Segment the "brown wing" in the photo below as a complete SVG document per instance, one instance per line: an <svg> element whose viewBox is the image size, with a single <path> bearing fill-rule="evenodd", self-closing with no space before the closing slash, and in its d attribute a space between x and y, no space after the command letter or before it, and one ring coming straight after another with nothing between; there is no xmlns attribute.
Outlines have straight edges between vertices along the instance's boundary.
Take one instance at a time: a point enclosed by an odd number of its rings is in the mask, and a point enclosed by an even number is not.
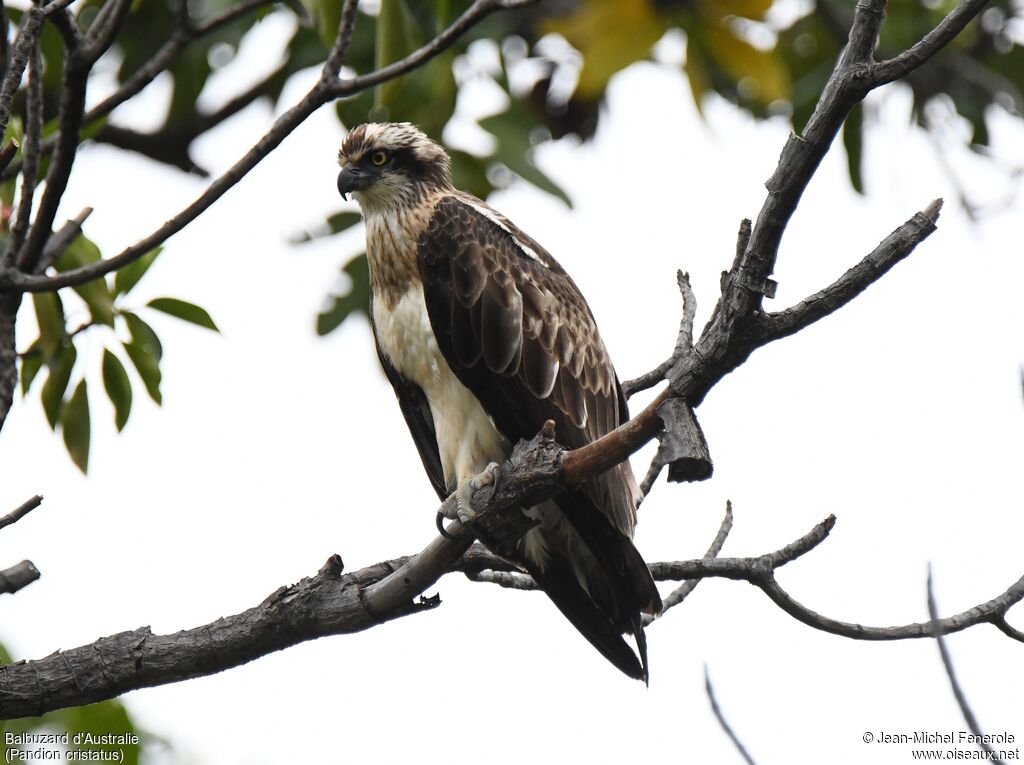
<svg viewBox="0 0 1024 765"><path fill-rule="evenodd" d="M547 419L555 420L557 440L569 448L577 448L613 430L629 417L616 374L593 317L580 291L558 263L534 240L476 199L455 194L440 201L428 228L420 238L418 253L428 313L442 352L455 374L473 392L510 442L535 436ZM624 536L631 538L635 521L636 485L628 464L622 464L586 484L582 491Z"/></svg>

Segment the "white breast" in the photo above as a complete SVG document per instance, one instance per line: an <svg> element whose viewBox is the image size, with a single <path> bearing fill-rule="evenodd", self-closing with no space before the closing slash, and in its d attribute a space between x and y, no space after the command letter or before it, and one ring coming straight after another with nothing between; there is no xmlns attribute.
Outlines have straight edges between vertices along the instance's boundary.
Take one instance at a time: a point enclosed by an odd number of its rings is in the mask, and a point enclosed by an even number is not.
<svg viewBox="0 0 1024 765"><path fill-rule="evenodd" d="M388 311L381 300L374 300L373 313L378 345L398 373L415 383L424 391L432 414L446 484L451 490L459 483L483 470L490 461L502 461L510 448L507 441L501 436L475 396L456 378L441 353L431 327L421 287L415 282Z"/></svg>

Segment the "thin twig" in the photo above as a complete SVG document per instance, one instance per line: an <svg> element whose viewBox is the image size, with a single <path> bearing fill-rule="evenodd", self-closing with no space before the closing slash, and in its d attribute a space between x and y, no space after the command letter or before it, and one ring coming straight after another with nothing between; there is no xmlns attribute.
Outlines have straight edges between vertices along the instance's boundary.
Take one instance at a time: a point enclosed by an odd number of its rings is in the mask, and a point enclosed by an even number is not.
<svg viewBox="0 0 1024 765"><path fill-rule="evenodd" d="M89 44L84 54L92 65L109 49L123 25L132 4L132 0L109 0L103 6L102 11L110 10L108 16L102 19L98 15L89 31Z"/></svg>
<svg viewBox="0 0 1024 765"><path fill-rule="evenodd" d="M716 535L702 559L707 560L717 558L732 528L733 522L733 513L731 500L728 500L724 517ZM663 599L662 617L670 609L680 604L695 588L701 579L687 579L679 587Z"/></svg>
<svg viewBox="0 0 1024 765"><path fill-rule="evenodd" d="M0 87L0 136L5 135L10 117L10 111L14 96L20 85L24 71L32 50L36 43L45 13L35 5L26 12L22 26L15 40L3 81Z"/></svg>
<svg viewBox="0 0 1024 765"><path fill-rule="evenodd" d="M30 512L40 506L43 500L42 495L37 495L27 500L14 510L0 518L0 529L13 524L20 520Z"/></svg>
<svg viewBox="0 0 1024 765"><path fill-rule="evenodd" d="M9 165L16 154L19 147L18 141L11 139L0 149L0 170L5 169Z"/></svg>
<svg viewBox="0 0 1024 765"><path fill-rule="evenodd" d="M336 80L331 87L331 95L335 98L349 96L374 86L401 76L417 68L449 47L462 35L488 15L496 10L519 8L533 4L539 0L477 0L445 30L432 40L406 57L365 75Z"/></svg>
<svg viewBox="0 0 1024 765"><path fill-rule="evenodd" d="M1024 631L1019 630L1009 624L1004 615L999 615L992 619L992 623L1005 634L1012 639L1024 643Z"/></svg>
<svg viewBox="0 0 1024 765"><path fill-rule="evenodd" d="M89 50L83 48L74 20L68 18L67 11L60 11L52 17L61 34L65 52L61 83L57 142L46 176L46 181L31 228L16 256L17 270L32 273L38 265L51 231L56 214L67 185L77 153L84 109L88 77L93 63Z"/></svg>
<svg viewBox="0 0 1024 765"><path fill-rule="evenodd" d="M933 29L909 49L890 59L873 64L870 68L872 78L876 87L902 78L926 62L961 32L967 24L977 16L989 0L963 0Z"/></svg>
<svg viewBox="0 0 1024 765"><path fill-rule="evenodd" d="M5 266L13 265L15 256L23 244L30 220L39 169L40 141L43 119L42 61L38 39L33 47L28 66L28 85L26 97L26 111L27 115L24 137L23 155L19 205L11 229L11 234L4 253L3 262Z"/></svg>
<svg viewBox="0 0 1024 765"><path fill-rule="evenodd" d="M704 667L705 681L705 688L713 713L721 728L726 734L745 762L749 765L756 765L744 746L726 720L720 708L714 693L706 663Z"/></svg>
<svg viewBox="0 0 1024 765"><path fill-rule="evenodd" d="M322 69L322 77L325 81L337 78L346 56L354 30L358 6L358 0L346 0L341 13L338 32L334 43Z"/></svg>
<svg viewBox="0 0 1024 765"><path fill-rule="evenodd" d="M975 716L957 679L950 654L943 635L936 633L935 637L945 671L950 682L953 694L969 729L975 736L975 743L988 754L987 760L1005 765L1004 761L996 756L995 750L987 743ZM927 603L930 618L936 623L939 619L934 595L932 571L929 564L927 580Z"/></svg>
<svg viewBox="0 0 1024 765"><path fill-rule="evenodd" d="M38 270L43 271L57 261L60 257L82 232L82 226L86 220L93 212L93 208L85 207L73 218L66 221L64 225L48 239L39 262Z"/></svg>
<svg viewBox="0 0 1024 765"><path fill-rule="evenodd" d="M657 479L660 475L665 466L664 462L655 458L651 462L645 475L639 485L639 488L643 499L646 499Z"/></svg>
<svg viewBox="0 0 1024 765"><path fill-rule="evenodd" d="M689 274L678 269L677 274L677 284L682 295L683 313L673 352L669 358L653 370L639 377L622 383L622 390L627 399L637 392L648 389L665 379L669 370L678 363L692 346L693 340L693 325L696 309L696 298L689 281Z"/></svg>

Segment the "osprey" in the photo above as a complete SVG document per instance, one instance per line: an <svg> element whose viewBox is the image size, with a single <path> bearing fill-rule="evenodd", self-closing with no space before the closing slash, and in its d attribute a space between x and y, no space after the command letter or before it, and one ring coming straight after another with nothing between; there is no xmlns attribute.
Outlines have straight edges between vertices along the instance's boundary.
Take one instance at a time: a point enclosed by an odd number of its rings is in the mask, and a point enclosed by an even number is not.
<svg viewBox="0 0 1024 765"><path fill-rule="evenodd" d="M447 153L411 123L363 124L351 130L339 151L338 190L345 199L351 192L364 215L371 290L371 321L380 363L393 388L428 475L449 516L472 520L469 502L473 490L493 479L497 467L518 440L532 438L549 418L555 422L556 437L566 447L577 448L603 436L629 418L625 398L590 309L572 279L539 243L482 201L453 187ZM648 568L632 542L640 493L628 463L621 463L571 492L522 511L539 523L519 541L512 562L529 572L565 616L609 660L628 676L647 681L648 669L641 613L660 613L661 601ZM622 637L632 634L637 653Z"/></svg>

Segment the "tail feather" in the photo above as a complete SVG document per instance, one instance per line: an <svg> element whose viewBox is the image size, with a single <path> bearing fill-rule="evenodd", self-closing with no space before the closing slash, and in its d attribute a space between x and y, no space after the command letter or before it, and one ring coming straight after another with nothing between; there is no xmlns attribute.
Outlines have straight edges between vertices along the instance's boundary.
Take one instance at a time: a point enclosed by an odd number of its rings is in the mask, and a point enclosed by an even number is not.
<svg viewBox="0 0 1024 765"><path fill-rule="evenodd" d="M580 584L568 562L559 556L552 556L543 569L527 558L523 560L528 571L567 619L601 654L617 668L631 678L648 682L648 668L645 638L638 614L630 627L635 638L639 652L639 659L622 636L623 630L613 622L609 615L597 607Z"/></svg>
<svg viewBox="0 0 1024 765"><path fill-rule="evenodd" d="M648 662L641 613L658 613L661 609L661 600L648 568L629 538L610 523L583 492L572 492L532 508L530 513L541 522L524 539L518 555L519 560L570 622L617 668L630 677L648 682ZM624 633L634 637L636 652L623 637Z"/></svg>

